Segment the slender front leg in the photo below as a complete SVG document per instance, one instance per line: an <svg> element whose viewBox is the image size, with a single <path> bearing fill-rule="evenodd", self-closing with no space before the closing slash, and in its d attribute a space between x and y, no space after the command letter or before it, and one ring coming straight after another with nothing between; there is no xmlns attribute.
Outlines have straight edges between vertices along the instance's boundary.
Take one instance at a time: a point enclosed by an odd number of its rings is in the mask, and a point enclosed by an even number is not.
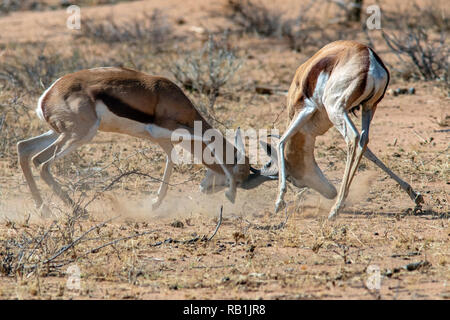
<svg viewBox="0 0 450 320"><path fill-rule="evenodd" d="M235 202L237 185L235 180L232 174L224 162L224 159L221 159L218 154L213 154L217 162L221 167L225 175L228 179L229 183L229 188L225 194L228 199L233 203ZM153 139L161 141L170 141L173 137L172 138L173 131L163 128L153 124L149 124L147 127L147 130ZM199 141L205 144L207 148L211 147L203 140L203 137L196 136L188 131L190 130L184 129L186 130L180 130L176 135L177 138L181 138L186 141Z"/></svg>
<svg viewBox="0 0 450 320"><path fill-rule="evenodd" d="M171 154L173 149L173 145L171 143L167 142L159 142L160 145L167 155L166 158L166 164L163 177L163 181L161 182L157 197L156 199L153 199L152 208L153 210L157 209L160 205L165 196L166 196L170 178L171 175L173 170L173 163L171 158Z"/></svg>
<svg viewBox="0 0 450 320"><path fill-rule="evenodd" d="M279 177L279 193L278 198L276 203L275 212L276 213L283 209L285 206L284 196L286 192L286 176L285 159L284 152L285 148L285 144L295 133L299 131L304 124L308 121L316 110L316 106L307 106L303 109L302 109L294 121L290 124L288 128L281 138L278 147L278 155Z"/></svg>

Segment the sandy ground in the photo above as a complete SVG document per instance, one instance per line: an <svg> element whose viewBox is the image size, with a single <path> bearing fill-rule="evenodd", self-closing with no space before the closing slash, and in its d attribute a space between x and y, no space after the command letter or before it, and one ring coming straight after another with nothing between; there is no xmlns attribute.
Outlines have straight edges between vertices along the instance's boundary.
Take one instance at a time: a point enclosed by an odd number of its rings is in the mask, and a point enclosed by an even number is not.
<svg viewBox="0 0 450 320"><path fill-rule="evenodd" d="M450 101L444 90L433 83L420 81L412 83L393 77L390 89L415 87L415 94L394 96L390 91L379 105L371 126L370 148L390 167L424 196L425 203L421 212L413 213L414 204L404 192L378 168L364 159L355 178L344 210L335 222L325 219L333 203L308 190L298 199L295 187L290 187L287 195L289 220L281 230L260 230L254 226L276 225L285 220L284 213L273 215L278 183L270 182L250 191L239 190L235 205L230 204L222 192L212 196L201 195L197 186L203 174L200 166L176 166L167 198L161 208L152 212L149 204L159 185L141 177L128 177L103 194L89 208L90 217L77 227L77 235L107 219L118 216L69 253L72 258L81 257L75 264L81 271L81 288L72 290L67 287L67 265L56 270L39 269L29 275L0 275L0 299L329 299L446 299L450 298L449 153L449 131L442 123L449 115ZM285 128L287 115L283 108L285 95L260 95L245 91L249 83L259 83L287 89L295 69L315 50L298 53L290 50L279 40L243 36L235 45L247 59L236 81L246 85L233 91L234 99L218 98L218 116L234 127L277 127L282 133ZM0 240L16 239L50 227L52 220L39 218L15 158L0 158ZM138 1L84 8L81 14L101 20L112 15L117 21L129 19L142 10L162 9L172 23L183 18L184 23L175 26L175 33L200 38L205 36L192 33L192 26L213 29L223 26L232 27L225 18L210 14L222 6L205 1L166 1ZM38 12L15 12L0 18L0 56L15 46L43 41L60 46L62 52L74 41L70 30L63 27L68 14L63 10ZM142 141L124 136L100 133L89 146L83 146L77 154L84 164L101 168L118 158L127 159L137 150L148 148L144 154L130 159L140 170L156 177L162 174L164 158L161 150ZM316 158L327 177L338 187L341 180L345 163L345 143L337 131L332 129L317 140ZM65 185L80 178L69 161L55 168L56 175ZM213 234L221 205L223 205L223 222L212 240L189 243L163 242L168 239L185 240ZM38 180L57 219L63 219L62 206ZM83 257L84 253L106 242L143 232L149 233L95 251ZM114 176L110 171L105 179L96 180L84 191L90 197ZM372 267L379 271L380 290L372 290L367 287ZM285 1L279 9L297 12L297 1ZM425 262L418 269L409 271L401 267L414 262ZM393 63L387 51L380 50L381 57ZM29 109L38 98L32 96ZM359 126L360 115L353 120ZM397 6L403 6L406 2L398 1Z"/></svg>

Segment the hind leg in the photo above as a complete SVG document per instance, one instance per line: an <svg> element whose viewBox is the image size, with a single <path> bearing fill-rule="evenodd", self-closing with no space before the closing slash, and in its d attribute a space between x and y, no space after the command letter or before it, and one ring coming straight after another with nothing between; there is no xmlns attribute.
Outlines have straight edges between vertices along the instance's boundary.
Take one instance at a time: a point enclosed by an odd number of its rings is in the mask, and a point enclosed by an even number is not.
<svg viewBox="0 0 450 320"><path fill-rule="evenodd" d="M364 156L374 163L386 173L399 184L402 189L408 194L411 199L415 202L416 206L420 208L421 205L424 201L422 196L420 193L416 193L408 183L403 180L394 173L368 148L365 151Z"/></svg>
<svg viewBox="0 0 450 320"><path fill-rule="evenodd" d="M48 131L42 135L18 142L17 147L19 162L25 177L27 183L29 187L31 192L37 208L42 207L43 201L34 179L32 173L30 166L30 161L32 157L46 148L50 145L55 142L59 134L58 134L53 131Z"/></svg>
<svg viewBox="0 0 450 320"><path fill-rule="evenodd" d="M391 178L397 182L404 191L408 193L409 197L415 202L416 206L420 208L421 205L424 201L422 196L420 193L416 193L409 184L404 181L390 170L381 160L377 158L369 148L364 149L364 156L375 164L391 177ZM367 141L368 139L368 135L369 131L368 128L372 117L375 111L376 105L370 109L371 113L369 116L364 113L364 105L363 107L363 116L362 120L363 128L363 132L365 131L364 128L367 127Z"/></svg>
<svg viewBox="0 0 450 320"><path fill-rule="evenodd" d="M36 167L39 168L41 178L50 186L55 194L68 205L74 206L74 202L55 180L50 171L50 166L55 160L59 159L72 152L77 148L82 145L89 142L93 137L97 131L99 121L86 133L76 132L64 132L57 138L55 142L33 157L33 162Z"/></svg>

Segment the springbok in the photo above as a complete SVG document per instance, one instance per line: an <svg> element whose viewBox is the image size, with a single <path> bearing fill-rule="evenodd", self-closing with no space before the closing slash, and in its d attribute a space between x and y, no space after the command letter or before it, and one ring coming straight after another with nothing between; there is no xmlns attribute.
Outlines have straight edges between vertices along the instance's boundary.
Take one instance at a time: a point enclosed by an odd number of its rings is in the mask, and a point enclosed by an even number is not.
<svg viewBox="0 0 450 320"><path fill-rule="evenodd" d="M202 121L202 133L212 128L203 118L179 87L167 79L124 68L94 68L66 75L59 79L45 91L39 99L36 111L39 118L47 122L51 130L38 136L17 143L19 162L37 207L43 209L43 213L49 213L48 207L44 205L30 168L30 159L40 172L40 176L67 205L74 205L73 201L54 179L49 170L52 162L63 157L82 145L90 142L98 131L115 132L146 139L159 145L166 153L166 166L157 196L152 205L154 209L158 207L166 194L173 167L172 152L174 145L171 140L172 133L178 129L187 129L189 141L201 141L202 151L208 146L202 137L194 136L194 121ZM200 186L201 192L210 193L227 187L226 196L231 202L235 201L236 187L253 188L266 180L259 171L251 168L247 157L240 164L236 159L245 153L242 138L236 134L236 147L223 138L223 159L214 153L217 161L209 164L202 161L208 168L206 175ZM235 162L226 163L228 149L233 151Z"/></svg>
<svg viewBox="0 0 450 320"><path fill-rule="evenodd" d="M278 160L267 163L265 169L273 174L279 170L279 192L275 212L279 211L286 205L284 199L287 177L296 187L310 187L329 199L338 197L329 214L330 220L336 216L343 205L356 170L363 154L394 179L418 206L423 202L422 196L414 191L411 186L396 175L366 147L369 141L369 126L378 104L384 96L389 80L389 72L377 54L369 47L354 41L336 41L325 46L298 68L288 92L287 103L289 121L287 130L281 137L277 150L272 150ZM347 145L347 161L339 194L323 174L314 159L314 149L316 137L327 131L334 125L344 138ZM362 106L362 130L360 135L348 114L357 110Z"/></svg>

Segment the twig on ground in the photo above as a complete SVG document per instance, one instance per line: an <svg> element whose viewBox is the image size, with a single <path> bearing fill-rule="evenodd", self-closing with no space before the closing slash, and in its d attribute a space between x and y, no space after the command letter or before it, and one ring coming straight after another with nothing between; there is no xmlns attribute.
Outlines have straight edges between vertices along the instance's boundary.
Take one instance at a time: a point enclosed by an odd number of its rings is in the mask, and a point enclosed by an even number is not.
<svg viewBox="0 0 450 320"><path fill-rule="evenodd" d="M67 245L63 246L60 250L51 257L41 263L46 264L52 261L69 249L73 247L78 243L88 234L94 230L98 229L102 227L113 220L117 218L117 216L116 216L105 221L92 227L76 239Z"/></svg>
<svg viewBox="0 0 450 320"><path fill-rule="evenodd" d="M430 267L431 263L426 260L420 260L422 261L414 262L395 268L391 269L387 269L383 274L385 276L390 277L395 273L399 273L401 270L412 271L422 268Z"/></svg>
<svg viewBox="0 0 450 320"><path fill-rule="evenodd" d="M27 261L29 261L32 256L37 249L42 243L47 236L48 235L55 224L56 223L54 220L53 222L48 229L41 238L35 246L29 255L28 254ZM20 266L22 259L24 255L23 255L19 261L18 264Z"/></svg>
<svg viewBox="0 0 450 320"><path fill-rule="evenodd" d="M415 135L424 143L427 143L427 139L423 138L417 131L413 129L414 130L412 130Z"/></svg>
<svg viewBox="0 0 450 320"><path fill-rule="evenodd" d="M140 172L136 170L131 170L133 171L128 171L121 174L118 177L114 178L112 182L106 186L96 193L94 195L84 206L85 211L87 207L94 201L99 197L99 195L110 189L110 188L124 177L134 174L147 177L157 182L165 182L160 179L154 177L150 175L143 173ZM170 186L174 186L174 185L166 183Z"/></svg>
<svg viewBox="0 0 450 320"><path fill-rule="evenodd" d="M285 220L280 223L276 225L263 225L263 226L255 224L247 220L245 220L250 226L251 227L257 230L279 230L284 229L287 224L287 222L290 216L290 212L288 215L287 206L285 209Z"/></svg>
<svg viewBox="0 0 450 320"><path fill-rule="evenodd" d="M58 265L52 266L56 268L64 266L73 262L80 259L84 258L90 254L92 253L96 253L100 250L108 246L112 246L118 243L119 242L146 235L152 233L156 232L158 230L150 230L152 231L147 231L140 233L115 239L107 243L106 243L94 248L87 251L82 255L81 256Z"/></svg>
<svg viewBox="0 0 450 320"><path fill-rule="evenodd" d="M162 241L159 241L155 243L150 245L151 246L155 247L164 244L174 243L179 244L191 244L196 242L200 240L200 241L207 242L211 241L216 234L221 225L222 221L223 206L222 204L220 211L218 222L218 223L212 235L208 238L204 235L200 238L200 236L195 236L194 238L186 240L180 240L169 238Z"/></svg>
<svg viewBox="0 0 450 320"><path fill-rule="evenodd" d="M132 170L130 171L124 172L115 178L106 186L96 193L94 195L84 206L84 210L94 201L99 197L99 195L110 189L113 185L120 181L122 178L133 174L146 177L151 179L155 181L156 182L161 182L166 184L169 186L173 187L184 184L191 181L195 179L195 177L190 178L181 182L173 184L168 183L158 178L156 178L148 174L140 172L136 170ZM201 171L199 170L195 172L194 173Z"/></svg>
<svg viewBox="0 0 450 320"><path fill-rule="evenodd" d="M222 205L220 209L220 211L218 223L214 232L207 240L207 241L211 241L216 234L221 225L222 221L223 205Z"/></svg>

